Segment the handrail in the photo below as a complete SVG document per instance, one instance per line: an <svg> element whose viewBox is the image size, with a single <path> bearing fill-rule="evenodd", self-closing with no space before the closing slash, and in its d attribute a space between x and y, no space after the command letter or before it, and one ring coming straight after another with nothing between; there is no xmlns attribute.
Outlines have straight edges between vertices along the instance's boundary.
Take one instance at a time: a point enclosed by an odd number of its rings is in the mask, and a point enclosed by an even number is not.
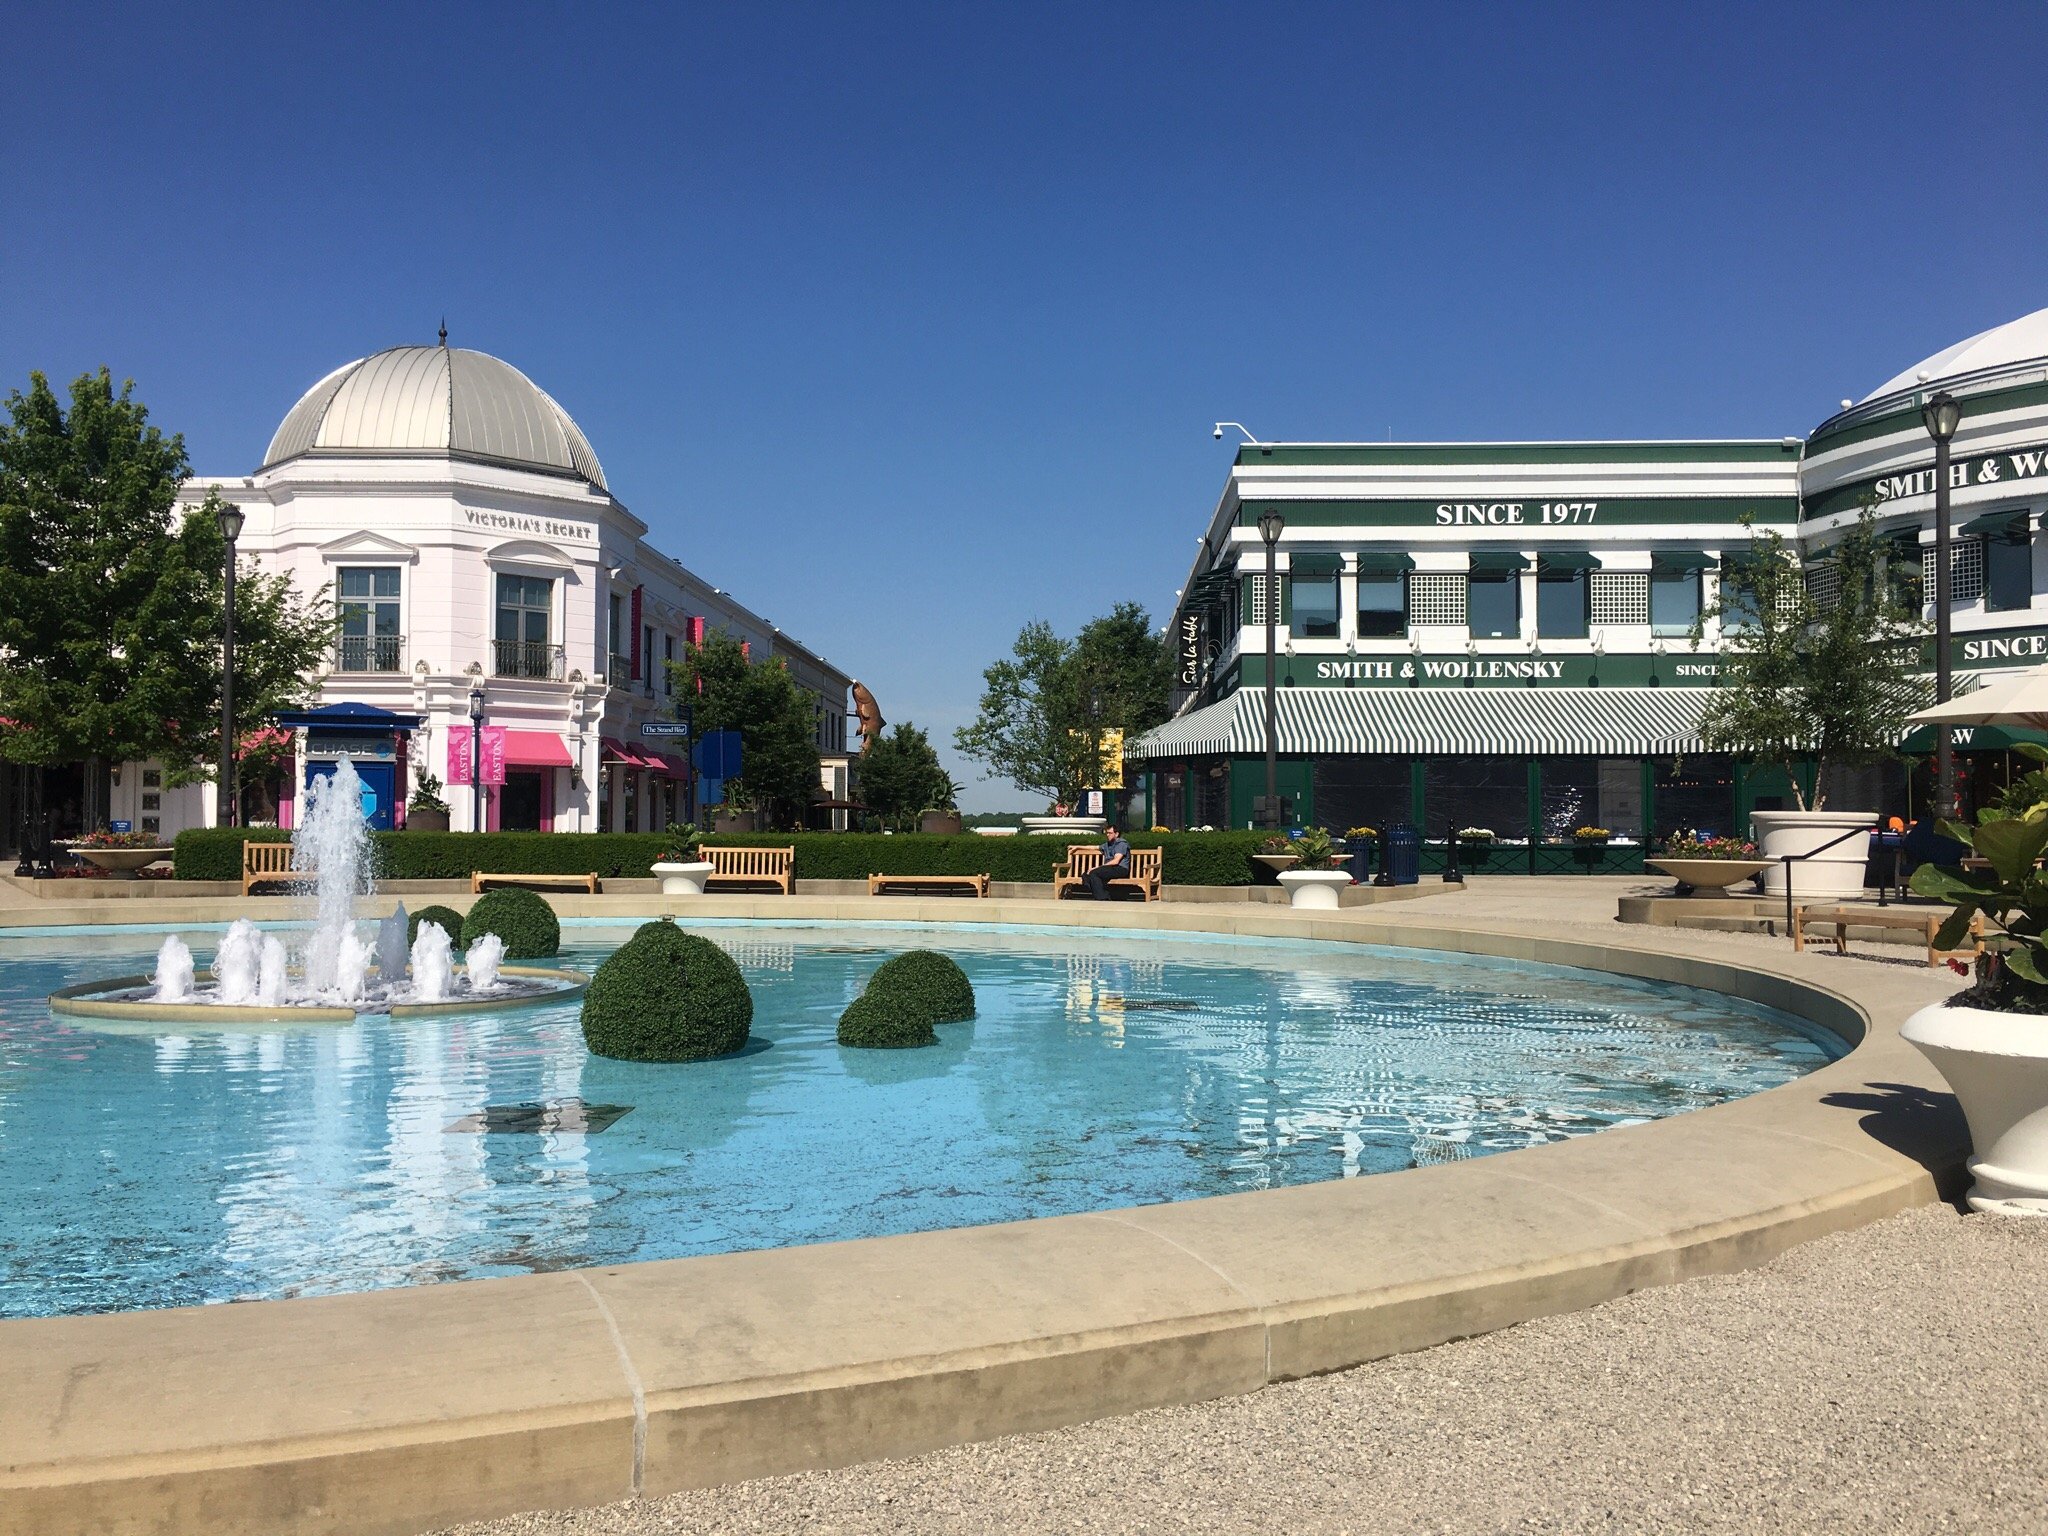
<svg viewBox="0 0 2048 1536"><path fill-rule="evenodd" d="M1852 828L1831 840L1799 854L1783 854L1778 857L1784 866L1787 928L1790 934L1794 920L1793 888L1791 864L1812 858L1817 854L1858 836L1869 836L1883 831L1882 822L1868 827ZM1882 892L1879 905L1886 904Z"/></svg>

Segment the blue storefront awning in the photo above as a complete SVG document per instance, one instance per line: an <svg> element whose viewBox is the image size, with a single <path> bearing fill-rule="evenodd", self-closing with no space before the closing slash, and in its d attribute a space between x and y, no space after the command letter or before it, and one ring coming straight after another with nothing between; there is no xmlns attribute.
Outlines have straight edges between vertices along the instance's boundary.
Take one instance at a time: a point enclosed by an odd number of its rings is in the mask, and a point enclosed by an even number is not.
<svg viewBox="0 0 2048 1536"><path fill-rule="evenodd" d="M413 714L402 714L360 702L344 701L305 710L275 712L270 718L273 724L288 729L331 730L360 733L373 731L406 732L418 729L425 723L423 717Z"/></svg>

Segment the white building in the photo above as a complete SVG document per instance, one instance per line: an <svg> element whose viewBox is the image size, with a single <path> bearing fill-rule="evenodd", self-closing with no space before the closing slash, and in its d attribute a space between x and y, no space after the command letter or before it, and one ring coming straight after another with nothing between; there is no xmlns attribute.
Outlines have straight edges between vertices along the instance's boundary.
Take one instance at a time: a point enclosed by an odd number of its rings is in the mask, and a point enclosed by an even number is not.
<svg viewBox="0 0 2048 1536"><path fill-rule="evenodd" d="M595 451L568 413L513 366L486 354L447 346L397 346L339 368L310 389L282 420L259 467L247 477L194 477L180 494L191 505L215 491L246 513L241 552L268 570L289 572L302 593L325 591L343 616L342 634L314 701L336 724L297 730L295 774L278 786L277 820L290 826L299 785L346 749L376 796L376 825L403 824L403 803L420 773L442 778L455 829L469 829L478 798L487 829L655 831L684 814L689 773L679 740L641 735L642 723L680 714L665 665L708 629L739 637L757 658L780 656L816 702L824 793L843 800L847 783L846 716L848 676L647 542L648 528L612 494ZM147 764L125 766L110 789L112 817L167 835L212 820L212 786L170 792ZM486 761L481 797L468 784L471 689L483 691Z"/></svg>

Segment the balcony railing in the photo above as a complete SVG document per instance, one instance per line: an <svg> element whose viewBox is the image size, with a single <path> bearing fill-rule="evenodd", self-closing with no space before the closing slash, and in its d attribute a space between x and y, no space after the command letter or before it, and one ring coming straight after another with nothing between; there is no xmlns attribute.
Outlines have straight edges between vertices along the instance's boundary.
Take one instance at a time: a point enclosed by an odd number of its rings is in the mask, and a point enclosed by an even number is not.
<svg viewBox="0 0 2048 1536"><path fill-rule="evenodd" d="M541 642L499 640L495 642L494 674L498 676L535 680L562 680L565 664L565 647Z"/></svg>
<svg viewBox="0 0 2048 1536"><path fill-rule="evenodd" d="M398 672L404 669L405 638L401 636L353 636L343 635L336 641L336 670L345 673L385 673Z"/></svg>

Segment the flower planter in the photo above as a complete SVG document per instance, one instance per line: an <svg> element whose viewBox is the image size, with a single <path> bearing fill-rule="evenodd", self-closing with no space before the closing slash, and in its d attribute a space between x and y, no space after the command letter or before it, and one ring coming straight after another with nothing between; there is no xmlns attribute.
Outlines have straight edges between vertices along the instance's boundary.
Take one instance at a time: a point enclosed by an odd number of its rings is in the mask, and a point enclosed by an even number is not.
<svg viewBox="0 0 2048 1536"><path fill-rule="evenodd" d="M445 809L418 809L406 811L405 830L444 832L449 831L450 823L449 812Z"/></svg>
<svg viewBox="0 0 2048 1536"><path fill-rule="evenodd" d="M959 835L963 830L961 813L953 811L926 810L920 813L919 828L920 833L938 835Z"/></svg>
<svg viewBox="0 0 2048 1536"><path fill-rule="evenodd" d="M1764 871L1765 891L1782 897L1785 891L1784 855L1800 855L1843 837L1825 851L1795 862L1791 885L1795 898L1829 898L1858 896L1865 888L1865 873L1869 852L1869 838L1842 835L1859 829L1876 830L1878 813L1867 811L1757 811L1751 816L1760 853L1768 864Z"/></svg>
<svg viewBox="0 0 2048 1536"><path fill-rule="evenodd" d="M1340 892L1351 885L1352 877L1348 871L1339 869L1284 869L1278 875L1278 881L1288 892L1291 906L1297 908L1334 910L1340 906Z"/></svg>
<svg viewBox="0 0 2048 1536"><path fill-rule="evenodd" d="M1256 862L1277 873L1292 869L1298 863L1299 855L1291 853L1256 853L1251 856Z"/></svg>
<svg viewBox="0 0 2048 1536"><path fill-rule="evenodd" d="M157 861L172 858L174 850L168 847L146 848L113 847L98 848L73 845L71 852L117 878L135 879L142 868Z"/></svg>
<svg viewBox="0 0 2048 1536"><path fill-rule="evenodd" d="M697 862L657 862L650 866L651 873L659 880L662 894L674 896L696 896L704 894L706 880L715 867L710 861Z"/></svg>
<svg viewBox="0 0 2048 1536"><path fill-rule="evenodd" d="M1025 816L1020 818L1022 832L1026 834L1063 835L1077 841L1100 841L1107 824L1107 817L1099 816Z"/></svg>
<svg viewBox="0 0 2048 1536"><path fill-rule="evenodd" d="M1734 859L1726 860L1704 859L1660 858L1646 861L1650 867L1670 875L1681 884L1697 891L1726 897L1729 888L1751 878L1766 867L1768 861L1760 859Z"/></svg>
<svg viewBox="0 0 2048 1536"><path fill-rule="evenodd" d="M756 830L756 813L749 811L733 813L715 811L713 815L713 829L716 834L750 833Z"/></svg>
<svg viewBox="0 0 2048 1536"><path fill-rule="evenodd" d="M1974 1209L2002 1214L2048 1217L2048 1017L1938 1004L1919 1009L1901 1028L1901 1035L1926 1055L1952 1087L1967 1119L1973 1150L1967 1165L1975 1181L1967 1199Z"/></svg>

